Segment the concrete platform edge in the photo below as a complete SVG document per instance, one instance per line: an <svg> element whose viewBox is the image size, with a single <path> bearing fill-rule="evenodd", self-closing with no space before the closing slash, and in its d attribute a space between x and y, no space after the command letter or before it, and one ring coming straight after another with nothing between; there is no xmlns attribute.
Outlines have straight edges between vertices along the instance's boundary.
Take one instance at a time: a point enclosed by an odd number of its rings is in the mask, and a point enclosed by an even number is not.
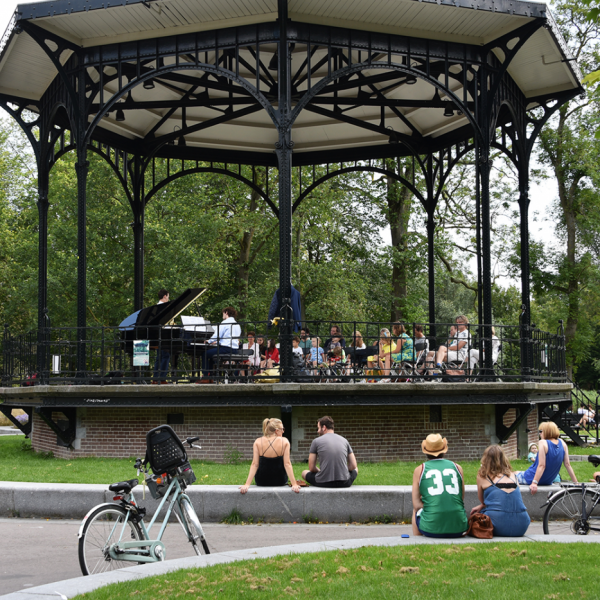
<svg viewBox="0 0 600 600"><path fill-rule="evenodd" d="M252 486L246 495L240 494L238 486L223 485L219 486L192 486L187 490L201 522L220 522L235 510L246 520L273 522L362 522L384 517L396 522L407 521L412 517L411 486L356 486L342 490L315 488L303 488L297 495L288 487L265 488ZM83 518L91 508L100 503L112 501L113 493L109 492L106 485L52 484L13 482L0 482L0 517L42 518L63 518L76 519ZM559 488L541 487L536 495L531 494L528 487L524 486L520 490L531 518L540 520L543 516L549 491ZM142 487L135 489L136 498L152 515L159 503L146 491L146 497L142 500ZM465 506L468 511L478 503L476 486L467 485L465 496Z"/></svg>

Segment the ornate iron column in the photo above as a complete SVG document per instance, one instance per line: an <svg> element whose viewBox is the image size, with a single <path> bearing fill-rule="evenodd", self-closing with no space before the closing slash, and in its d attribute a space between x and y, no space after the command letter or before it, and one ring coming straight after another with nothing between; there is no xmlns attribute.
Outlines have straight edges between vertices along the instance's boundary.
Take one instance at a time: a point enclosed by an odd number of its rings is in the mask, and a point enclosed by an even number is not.
<svg viewBox="0 0 600 600"><path fill-rule="evenodd" d="M86 350L84 341L86 337L87 299L86 279L87 271L87 234L86 230L87 212L87 179L89 168L87 157L86 128L86 120L85 71L80 67L78 75L78 96L79 108L76 125L76 139L77 161L75 166L77 177L78 205L78 256L77 279L77 330L78 334L77 361L78 376L85 376L86 368Z"/></svg>
<svg viewBox="0 0 600 600"><path fill-rule="evenodd" d="M428 214L426 222L427 229L428 251L428 294L429 316L429 321L431 325L430 334L434 339L437 334L436 328L435 293L435 271L434 242L435 225L434 214L435 208L432 206L427 212Z"/></svg>
<svg viewBox="0 0 600 600"><path fill-rule="evenodd" d="M133 206L132 206L134 218L132 225L134 236L134 311L142 310L144 301L144 227L145 209L144 172L143 161L141 157L136 155L134 161L133 194Z"/></svg>
<svg viewBox="0 0 600 600"><path fill-rule="evenodd" d="M279 223L280 269L281 318L280 327L280 359L281 381L290 381L292 374L292 333L293 329L291 301L292 253L292 153L293 143L291 137L291 58L288 41L288 7L287 0L278 0L279 41L278 46L278 108L277 112L279 140L276 146L279 174Z"/></svg>
<svg viewBox="0 0 600 600"><path fill-rule="evenodd" d="M46 330L48 291L47 287L48 275L48 221L49 199L49 168L45 163L38 165L38 269L38 331L37 364L38 377L44 380L44 374L48 368L46 346L47 339Z"/></svg>
<svg viewBox="0 0 600 600"><path fill-rule="evenodd" d="M483 325L481 329L483 336L483 343L481 347L484 352L484 372L491 372L493 367L491 331L492 319L492 287L491 254L490 209L490 138L491 134L490 129L490 105L488 93L489 81L490 76L487 68L484 64L480 71L479 89L480 95L480 104L479 121L481 134L483 138L477 146L477 175L479 180L481 209L480 215L481 221L481 244L482 254L481 258L482 272L481 280L483 307Z"/></svg>
<svg viewBox="0 0 600 600"><path fill-rule="evenodd" d="M529 231L528 224L530 200L529 195L529 160L521 168L519 172L519 188L520 230L521 270L522 303L523 311L520 321L521 353L521 365L524 382L531 378L532 357L531 334L530 327L531 323L530 304L530 282Z"/></svg>

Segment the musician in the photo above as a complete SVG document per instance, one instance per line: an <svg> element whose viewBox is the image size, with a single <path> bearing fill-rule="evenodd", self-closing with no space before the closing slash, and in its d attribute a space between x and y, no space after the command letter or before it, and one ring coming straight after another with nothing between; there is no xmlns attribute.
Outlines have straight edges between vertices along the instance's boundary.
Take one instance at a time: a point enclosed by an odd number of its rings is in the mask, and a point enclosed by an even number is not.
<svg viewBox="0 0 600 600"><path fill-rule="evenodd" d="M156 359L154 367L153 384L167 384L166 378L168 374L170 359L170 353L169 348L165 349L162 348L160 343L156 355ZM169 292L165 289L161 289L158 293L159 300L157 304L160 305L169 302Z"/></svg>
<svg viewBox="0 0 600 600"><path fill-rule="evenodd" d="M241 328L236 321L237 311L231 307L225 307L222 312L223 320L207 343L211 347L204 352L203 363L203 379L198 383L212 383L212 373L210 369L213 358L218 354L238 354L239 342L241 335Z"/></svg>

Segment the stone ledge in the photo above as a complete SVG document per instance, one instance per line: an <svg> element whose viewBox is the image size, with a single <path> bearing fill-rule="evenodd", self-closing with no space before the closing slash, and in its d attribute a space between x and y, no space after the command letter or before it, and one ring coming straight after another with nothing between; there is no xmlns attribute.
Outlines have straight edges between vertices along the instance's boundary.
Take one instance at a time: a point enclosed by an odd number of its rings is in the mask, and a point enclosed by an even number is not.
<svg viewBox="0 0 600 600"><path fill-rule="evenodd" d="M246 520L251 517L256 521L261 520L268 522L303 522L305 518L330 523L354 521L363 521L385 516L397 522L412 519L412 501L411 486L356 486L346 489L302 488L298 495L288 487L275 487L271 488L251 486L247 494L243 495L239 492L239 486L193 486L187 490L201 522L219 522L236 510ZM97 504L112 501L113 494L105 485L51 484L12 482L0 482L0 517L63 518L80 519ZM528 487L521 486L523 499L531 518L540 520L543 516L548 492L559 488L541 487L536 495L531 494ZM138 486L135 490L137 500L152 514L160 503L152 498L146 489L146 499L142 500L142 488ZM465 496L466 511L479 504L476 485L467 485Z"/></svg>

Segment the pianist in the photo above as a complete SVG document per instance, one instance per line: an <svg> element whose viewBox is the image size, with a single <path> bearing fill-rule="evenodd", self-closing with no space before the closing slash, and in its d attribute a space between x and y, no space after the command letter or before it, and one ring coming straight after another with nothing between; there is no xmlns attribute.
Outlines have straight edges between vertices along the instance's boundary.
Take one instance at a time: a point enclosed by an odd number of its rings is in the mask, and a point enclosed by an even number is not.
<svg viewBox="0 0 600 600"><path fill-rule="evenodd" d="M160 384L158 383L167 384L166 378L168 374L170 359L170 352L167 345L167 349L159 348L156 354L156 359L154 367L153 382L155 384ZM157 304L159 305L169 302L169 292L165 289L161 289L158 293L159 300Z"/></svg>
<svg viewBox="0 0 600 600"><path fill-rule="evenodd" d="M209 347L204 354L203 363L203 377L198 383L212 383L212 375L211 368L213 359L218 355L225 354L237 354L241 335L241 328L237 323L235 319L237 313L235 309L231 307L225 307L222 312L223 320L217 327L215 332L207 343Z"/></svg>

